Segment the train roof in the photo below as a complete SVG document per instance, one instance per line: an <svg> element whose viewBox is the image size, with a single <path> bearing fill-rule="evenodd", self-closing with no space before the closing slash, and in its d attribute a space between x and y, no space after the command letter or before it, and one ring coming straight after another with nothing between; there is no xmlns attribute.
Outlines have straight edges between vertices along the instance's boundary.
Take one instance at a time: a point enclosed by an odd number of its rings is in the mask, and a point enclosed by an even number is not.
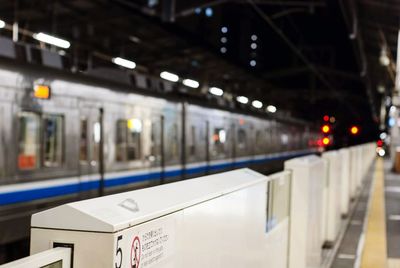
<svg viewBox="0 0 400 268"><path fill-rule="evenodd" d="M174 95L163 92L159 92L148 90L138 88L126 83L113 81L96 77L81 73L74 73L43 66L39 66L27 63L21 64L5 58L1 58L0 64L0 68L6 71L18 73L26 76L33 81L38 78L42 78L47 81L58 79L63 79L63 80L95 87L106 88L116 92L142 95L155 98L162 99L172 102L183 102L207 108L227 111L232 113L252 116L264 119L275 120L280 122L301 125L307 125L311 126L314 124L301 119L288 116L271 116L254 111L234 108L219 105L207 102L202 99L191 96L183 95Z"/></svg>

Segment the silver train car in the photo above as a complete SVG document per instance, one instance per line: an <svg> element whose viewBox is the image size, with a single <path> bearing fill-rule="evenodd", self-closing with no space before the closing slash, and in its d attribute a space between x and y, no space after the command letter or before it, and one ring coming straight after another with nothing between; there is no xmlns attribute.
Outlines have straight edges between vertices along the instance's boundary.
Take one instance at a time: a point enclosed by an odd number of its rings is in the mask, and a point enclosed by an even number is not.
<svg viewBox="0 0 400 268"><path fill-rule="evenodd" d="M0 200L0 244L2 245L28 237L30 216L34 212L69 201L82 199L139 187L145 187L171 181L247 166L255 168L270 167L275 163L291 157L316 152L316 147L310 145L310 140L316 139L317 133L313 133L308 125L287 123L213 108L208 108L185 102L169 100L136 93L128 88L105 82L43 68L37 69L33 67L10 65L3 63L0 67Z"/></svg>

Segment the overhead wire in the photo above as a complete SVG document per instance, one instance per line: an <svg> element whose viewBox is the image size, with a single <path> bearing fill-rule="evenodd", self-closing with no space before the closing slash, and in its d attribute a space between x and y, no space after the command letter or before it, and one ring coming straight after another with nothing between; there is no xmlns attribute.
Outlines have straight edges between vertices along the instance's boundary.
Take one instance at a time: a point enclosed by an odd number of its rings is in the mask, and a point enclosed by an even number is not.
<svg viewBox="0 0 400 268"><path fill-rule="evenodd" d="M287 45L295 54L299 58L303 61L303 62L316 76L329 90L331 90L335 97L337 99L341 102L344 102L352 113L355 114L354 108L346 102L345 102L340 98L340 94L338 94L336 89L318 70L315 66L296 46L282 31L279 27L277 27L271 18L261 10L261 8L252 0L246 0L249 4L254 10L271 28Z"/></svg>

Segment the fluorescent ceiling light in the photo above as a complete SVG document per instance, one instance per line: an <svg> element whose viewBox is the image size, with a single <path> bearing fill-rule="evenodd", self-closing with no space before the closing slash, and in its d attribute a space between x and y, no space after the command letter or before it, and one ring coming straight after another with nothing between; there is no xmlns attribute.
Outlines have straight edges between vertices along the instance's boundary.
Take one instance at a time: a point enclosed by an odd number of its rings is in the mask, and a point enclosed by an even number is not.
<svg viewBox="0 0 400 268"><path fill-rule="evenodd" d="M0 20L0 28L4 28L6 25L6 23L4 21Z"/></svg>
<svg viewBox="0 0 400 268"><path fill-rule="evenodd" d="M256 108L262 108L263 105L261 101L255 100L252 102L252 106Z"/></svg>
<svg viewBox="0 0 400 268"><path fill-rule="evenodd" d="M56 37L40 32L40 33L33 34L33 38L39 41L50 44L56 46L66 49L70 47L70 42L60 38Z"/></svg>
<svg viewBox="0 0 400 268"><path fill-rule="evenodd" d="M164 71L160 73L160 77L163 79L173 82L177 82L179 80L179 76L175 74L165 71Z"/></svg>
<svg viewBox="0 0 400 268"><path fill-rule="evenodd" d="M216 87L213 87L209 88L209 93L210 93L217 96L222 96L224 92L223 91L222 89Z"/></svg>
<svg viewBox="0 0 400 268"><path fill-rule="evenodd" d="M112 58L112 62L115 64L122 66L129 69L133 69L136 68L136 63L132 61L118 57L114 57L116 58Z"/></svg>
<svg viewBox="0 0 400 268"><path fill-rule="evenodd" d="M182 82L184 85L192 88L198 88L199 86L199 82L191 79L184 79Z"/></svg>
<svg viewBox="0 0 400 268"><path fill-rule="evenodd" d="M268 105L266 109L267 111L271 113L275 113L277 110L277 108L273 105Z"/></svg>
<svg viewBox="0 0 400 268"><path fill-rule="evenodd" d="M248 99L247 97L243 96L238 96L236 99L237 101L243 104L247 104L249 100Z"/></svg>

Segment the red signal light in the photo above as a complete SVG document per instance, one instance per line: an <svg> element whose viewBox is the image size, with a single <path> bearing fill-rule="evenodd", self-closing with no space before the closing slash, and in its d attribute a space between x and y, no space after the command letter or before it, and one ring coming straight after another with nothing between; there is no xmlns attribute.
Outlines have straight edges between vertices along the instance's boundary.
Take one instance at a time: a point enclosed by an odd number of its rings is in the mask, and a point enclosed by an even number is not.
<svg viewBox="0 0 400 268"><path fill-rule="evenodd" d="M328 115L324 115L323 118L324 121L327 122L331 119L330 118Z"/></svg>
<svg viewBox="0 0 400 268"><path fill-rule="evenodd" d="M323 125L321 129L323 133L329 133L330 131L330 126L328 125Z"/></svg>
<svg viewBox="0 0 400 268"><path fill-rule="evenodd" d="M330 139L328 137L324 137L322 140L323 145L327 146L328 145L330 144Z"/></svg>
<svg viewBox="0 0 400 268"><path fill-rule="evenodd" d="M356 126L352 126L350 129L350 133L353 135L357 135L359 132L359 128Z"/></svg>
<svg viewBox="0 0 400 268"><path fill-rule="evenodd" d="M383 141L382 140L378 140L377 142L377 146L380 147L384 146L383 145Z"/></svg>

